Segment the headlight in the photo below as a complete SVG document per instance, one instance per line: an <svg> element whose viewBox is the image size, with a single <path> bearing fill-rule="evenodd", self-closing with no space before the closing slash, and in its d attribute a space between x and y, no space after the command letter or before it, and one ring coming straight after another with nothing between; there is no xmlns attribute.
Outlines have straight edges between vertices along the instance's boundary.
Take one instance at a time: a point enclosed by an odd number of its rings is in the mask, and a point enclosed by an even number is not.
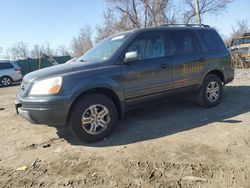
<svg viewBox="0 0 250 188"><path fill-rule="evenodd" d="M58 93L61 87L62 81L62 77L55 77L53 78L45 79L37 82L37 83L34 84L30 92L30 95L45 95L54 94Z"/></svg>

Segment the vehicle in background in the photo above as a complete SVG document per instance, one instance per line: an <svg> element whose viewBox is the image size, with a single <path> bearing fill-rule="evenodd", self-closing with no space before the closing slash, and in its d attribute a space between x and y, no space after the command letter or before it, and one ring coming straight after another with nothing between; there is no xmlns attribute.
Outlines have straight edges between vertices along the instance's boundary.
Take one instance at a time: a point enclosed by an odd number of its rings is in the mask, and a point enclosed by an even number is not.
<svg viewBox="0 0 250 188"><path fill-rule="evenodd" d="M250 61L250 33L246 33L241 36L232 40L230 47L232 53L239 53L239 55L247 61Z"/></svg>
<svg viewBox="0 0 250 188"><path fill-rule="evenodd" d="M6 87L11 85L14 82L21 82L23 77L22 75L21 68L18 63L13 61L7 60L0 60L0 86Z"/></svg>

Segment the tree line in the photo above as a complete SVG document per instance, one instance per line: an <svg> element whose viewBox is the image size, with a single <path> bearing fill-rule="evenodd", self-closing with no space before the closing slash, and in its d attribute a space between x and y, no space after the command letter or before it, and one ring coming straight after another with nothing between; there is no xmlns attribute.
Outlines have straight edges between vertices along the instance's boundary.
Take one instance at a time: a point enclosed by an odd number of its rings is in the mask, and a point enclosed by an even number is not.
<svg viewBox="0 0 250 188"><path fill-rule="evenodd" d="M228 6L234 0L156 0L103 0L107 3L107 8L103 13L103 19L102 24L93 29L89 25L85 25L73 39L69 47L61 45L56 49L52 49L50 43L46 42L41 45L34 45L30 51L27 44L23 42L19 42L11 46L6 52L6 57L13 59L24 59L28 57L35 58L40 58L44 55L49 56L69 55L73 57L79 57L92 47L95 44L106 37L115 33L130 30L172 23L184 23L188 24L192 23L196 23L197 12L199 12L202 21L203 23L204 16L211 15L219 15L226 11ZM236 26L232 28L232 35L225 37L225 41L228 43L232 38L244 32L249 31L249 27L247 21L243 20L238 22ZM196 2L198 2L199 11L197 11ZM3 51L0 47L0 55ZM95 36L92 34L95 33Z"/></svg>

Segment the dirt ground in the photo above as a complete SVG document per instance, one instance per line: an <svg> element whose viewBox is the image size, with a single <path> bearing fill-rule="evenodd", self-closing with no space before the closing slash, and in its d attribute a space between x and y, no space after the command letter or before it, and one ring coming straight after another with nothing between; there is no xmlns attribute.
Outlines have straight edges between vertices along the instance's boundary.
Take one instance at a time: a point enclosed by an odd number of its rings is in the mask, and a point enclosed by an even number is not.
<svg viewBox="0 0 250 188"><path fill-rule="evenodd" d="M61 129L31 124L15 114L14 103L15 96L18 86L0 88L0 187L139 187L177 187L182 188L186 187L225 188L233 187L238 188L250 188L250 70L236 70L236 79L230 84L225 87L223 101L219 106L209 109L198 107L191 101L186 99L161 101L143 105L138 109L129 112L125 120L119 122L116 130L109 138L94 144L84 144L75 139L66 128ZM24 172L16 169L23 166L29 167Z"/></svg>

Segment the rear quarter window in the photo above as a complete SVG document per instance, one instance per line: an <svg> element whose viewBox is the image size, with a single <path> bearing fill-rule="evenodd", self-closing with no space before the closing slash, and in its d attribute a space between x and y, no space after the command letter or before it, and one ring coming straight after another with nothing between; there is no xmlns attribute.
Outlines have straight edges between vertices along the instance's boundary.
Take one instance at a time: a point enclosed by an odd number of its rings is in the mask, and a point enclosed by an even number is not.
<svg viewBox="0 0 250 188"><path fill-rule="evenodd" d="M225 50L225 45L223 41L219 35L215 30L201 30L199 31L202 41L206 47L208 51Z"/></svg>
<svg viewBox="0 0 250 188"><path fill-rule="evenodd" d="M15 67L10 63L0 63L0 70L7 69L11 69Z"/></svg>
<svg viewBox="0 0 250 188"><path fill-rule="evenodd" d="M169 50L168 54L171 55L192 54L193 53L201 52L201 48L197 38L194 32L190 30L173 30L167 32L168 36L168 46Z"/></svg>

